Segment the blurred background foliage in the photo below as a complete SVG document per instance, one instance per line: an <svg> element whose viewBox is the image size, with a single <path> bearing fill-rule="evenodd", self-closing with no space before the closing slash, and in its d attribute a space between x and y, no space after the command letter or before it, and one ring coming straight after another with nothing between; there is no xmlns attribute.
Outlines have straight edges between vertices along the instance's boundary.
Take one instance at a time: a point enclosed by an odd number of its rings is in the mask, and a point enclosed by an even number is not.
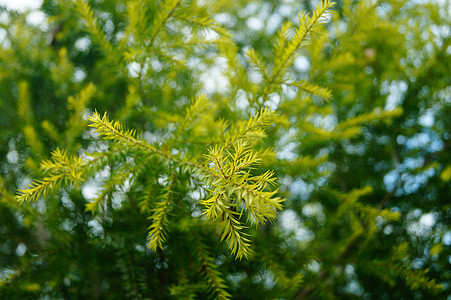
<svg viewBox="0 0 451 300"><path fill-rule="evenodd" d="M201 265L195 266L193 255L207 245L216 268L233 299L446 299L450 286L450 229L451 164L450 1L338 1L321 31L301 47L283 79L304 80L330 90L329 95L282 83L265 95L268 83L249 60L249 49L254 49L270 69L274 60L274 42L284 21L298 24L297 13L314 9L316 1L180 1L186 15L173 16L160 30L155 24L170 2L107 0L88 1L94 15L80 9L82 1L43 0L41 7L22 11L0 6L0 294L3 299L117 299L132 298L173 299L219 297L220 293L210 293ZM260 171L275 169L281 194L286 200L276 222L251 230L255 255L249 260L235 260L214 235L197 236L188 230L199 218L199 200L206 195L199 191L199 184L182 175L173 183L177 192L165 251L146 249L146 235L150 223L143 211L150 209L141 202L139 184L129 188L121 182L111 192L112 204L97 215L85 209L109 174L101 172L78 188L69 187L36 202L19 204L14 195L34 178L44 175L38 165L58 146L72 156L108 148L87 126L87 118L94 109L143 132L146 140L164 147L184 116L186 106L199 91L207 94L212 104L182 138L188 151L202 155L207 147L201 141L215 134L220 119L234 122L253 115L266 105L275 110L279 117L267 129L268 137L255 147L262 150ZM158 198L168 177L156 159L139 179L142 185L151 185ZM178 207L191 207L188 212L177 212ZM229 36L234 43L221 42ZM192 16L192 23L181 22Z"/></svg>

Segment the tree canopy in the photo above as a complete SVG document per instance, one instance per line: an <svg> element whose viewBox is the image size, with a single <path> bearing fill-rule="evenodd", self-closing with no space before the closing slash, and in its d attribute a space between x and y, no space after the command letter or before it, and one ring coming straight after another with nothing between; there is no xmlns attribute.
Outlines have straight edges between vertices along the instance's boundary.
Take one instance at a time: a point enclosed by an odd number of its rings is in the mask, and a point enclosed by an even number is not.
<svg viewBox="0 0 451 300"><path fill-rule="evenodd" d="M120 0L72 1L44 0L40 9L20 11L0 6L0 295L2 299L443 299L449 294L450 271L451 119L451 32L450 1L384 0L380 1L170 0Z"/></svg>

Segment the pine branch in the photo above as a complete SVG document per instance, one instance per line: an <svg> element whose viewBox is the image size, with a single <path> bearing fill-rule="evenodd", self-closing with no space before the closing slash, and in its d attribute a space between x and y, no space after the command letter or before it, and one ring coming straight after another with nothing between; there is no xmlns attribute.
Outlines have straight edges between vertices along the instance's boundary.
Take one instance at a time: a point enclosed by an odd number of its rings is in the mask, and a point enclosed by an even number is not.
<svg viewBox="0 0 451 300"><path fill-rule="evenodd" d="M191 105L186 109L185 117L176 134L170 143L169 142L168 148L172 148L173 146L177 141L182 133L185 129L187 127L188 123L193 124L193 118L201 112L205 110L209 102L205 95L200 95L193 100Z"/></svg>
<svg viewBox="0 0 451 300"><path fill-rule="evenodd" d="M277 263L280 259L279 260L269 253L268 253L264 247L260 247L259 250L258 255L272 273L278 284L282 290L282 294L277 296L281 298L282 295L291 295L293 292L299 288L303 281L303 277L302 273L298 273L294 276L290 278L286 274L281 265Z"/></svg>
<svg viewBox="0 0 451 300"><path fill-rule="evenodd" d="M181 48L192 49L194 45L195 46L199 46L204 48L208 45L213 45L217 42L209 40L204 40L200 38L196 37L194 37L187 41L183 41L171 43L166 45L167 48Z"/></svg>
<svg viewBox="0 0 451 300"><path fill-rule="evenodd" d="M42 196L45 198L51 191L59 189L63 182L69 183L77 185L83 182L82 173L77 169L84 164L81 158L73 156L69 158L63 150L56 149L56 150L52 152L52 159L45 161L41 164L41 169L48 175L42 179L36 179L25 189L19 190L15 200L20 202L37 201Z"/></svg>
<svg viewBox="0 0 451 300"><path fill-rule="evenodd" d="M267 69L262 59L258 54L253 48L250 48L246 53L249 58L251 64L262 74L266 81L268 78Z"/></svg>
<svg viewBox="0 0 451 300"><path fill-rule="evenodd" d="M17 103L17 111L18 115L24 122L24 126L22 130L26 143L37 156L40 157L44 156L44 146L41 141L39 137L33 124L34 116L32 108L30 101L30 95L28 89L28 84L25 80L18 83L18 91L19 93Z"/></svg>
<svg viewBox="0 0 451 300"><path fill-rule="evenodd" d="M42 129L47 133L47 135L51 137L53 141L57 142L60 141L60 134L55 126L48 121L49 120L43 120L41 124Z"/></svg>
<svg viewBox="0 0 451 300"><path fill-rule="evenodd" d="M137 177L142 170L145 169L148 163L152 158L144 157L144 159L137 161L134 165L127 163L125 165L121 166L119 170L115 171L115 173L108 178L95 198L90 202L86 203L85 207L86 211L90 211L92 214L96 213L101 206L102 201L105 200L105 197L112 194L114 191L115 187L122 185L127 179L132 179L133 177Z"/></svg>
<svg viewBox="0 0 451 300"><path fill-rule="evenodd" d="M30 124L28 124L22 129L24 136L26 144L30 147L33 152L34 155L38 157L43 157L45 152L44 151L44 146L40 139L40 137L36 130L34 126Z"/></svg>
<svg viewBox="0 0 451 300"><path fill-rule="evenodd" d="M237 256L235 257L240 259L244 256L246 259L252 254L252 250L250 248L250 240L246 238L247 234L243 232L244 227L236 217L237 213L230 209L235 206L227 201L229 200L225 198L219 193L211 198L205 200L201 200L201 202L206 208L203 213L208 220L216 221L220 219L221 229L222 233L221 241L225 239L229 241L229 248L232 254Z"/></svg>
<svg viewBox="0 0 451 300"><path fill-rule="evenodd" d="M127 13L129 22L126 28L127 36L133 35L135 43L143 43L144 39L143 34L146 33L146 26L148 22L146 11L147 7L146 6L146 2L142 0L137 1L127 2ZM127 42L128 39L124 39L124 42Z"/></svg>
<svg viewBox="0 0 451 300"><path fill-rule="evenodd" d="M13 194L8 191L5 187L5 184L3 179L0 175L0 203L6 204L10 206L16 207L17 205L16 199L15 198Z"/></svg>
<svg viewBox="0 0 451 300"><path fill-rule="evenodd" d="M431 279L426 275L429 271L428 269L418 270L413 270L409 263L411 260L406 258L409 258L409 244L406 242L404 242L395 247L389 261L385 264L393 271L397 274L396 275L403 279L409 287L413 290L421 289L428 290L435 294L443 290L444 286L436 283L435 279Z"/></svg>
<svg viewBox="0 0 451 300"><path fill-rule="evenodd" d="M188 168L192 168L201 173L205 168L201 165L191 162L187 158L183 159L180 159L171 155L166 151L162 151L150 145L144 140L136 138L136 130L124 130L123 126L119 121L112 122L107 118L106 112L102 118L95 110L92 116L87 119L93 123L88 126L95 128L95 132L99 133L100 136L105 138L105 139L114 141L120 144L124 148L129 148L139 153L143 151L146 153L153 153L167 160L175 163L179 165L183 165Z"/></svg>
<svg viewBox="0 0 451 300"><path fill-rule="evenodd" d="M210 284L210 288L212 292L216 294L217 299L224 300L230 299L231 295L226 291L227 287L224 280L222 275L219 271L217 266L214 262L214 260L208 250L207 246L203 243L201 241L197 234L193 233L195 244L196 244L200 260L204 271L204 275Z"/></svg>
<svg viewBox="0 0 451 300"><path fill-rule="evenodd" d="M170 294L178 299L187 300L192 300L196 299L196 295L193 286L189 285L189 282L185 271L182 269L179 276L180 279L178 284L176 285L172 285L170 288Z"/></svg>
<svg viewBox="0 0 451 300"><path fill-rule="evenodd" d="M291 40L286 48L284 48L280 57L276 57L276 60L272 77L272 81L278 79L280 75L287 67L290 60L291 60L295 53L305 41L310 33L314 33L319 26L323 21L328 9L332 8L336 3L329 0L324 0L318 4L313 12L311 17L302 12L298 17L300 22L299 26L295 32L295 36Z"/></svg>
<svg viewBox="0 0 451 300"><path fill-rule="evenodd" d="M149 219L153 221L149 228L148 239L147 247L154 251L158 248L163 249L163 244L165 240L165 235L164 226L168 224L167 217L170 208L171 198L173 192L173 188L175 179L175 174L173 174L170 183L161 197L161 201L157 203L156 207L153 210L153 215Z"/></svg>
<svg viewBox="0 0 451 300"><path fill-rule="evenodd" d="M178 60L174 57L176 57L176 55L170 53L169 51L165 52L166 50L165 51L161 51L161 49L155 48L153 49L155 52L159 57L160 57L175 64L177 66L182 69L186 69L188 67L185 65L186 61L182 60Z"/></svg>
<svg viewBox="0 0 451 300"><path fill-rule="evenodd" d="M402 108L399 107L389 111L382 110L378 108L375 109L371 112L353 117L346 120L342 122L335 127L335 131L337 131L367 123L377 120L390 120L393 118L399 117L403 112Z"/></svg>
<svg viewBox="0 0 451 300"><path fill-rule="evenodd" d="M64 150L57 149L52 152L52 159L41 162L41 168L47 176L42 179L35 179L26 189L20 190L16 196L16 201L23 202L36 201L42 196L45 198L50 192L58 190L61 187L62 183L77 185L81 184L89 175L94 170L98 169L107 162L108 159L116 158L121 155L121 152L114 148L112 152L95 153L87 154L94 158L91 160L85 160L81 157L71 156L67 156Z"/></svg>
<svg viewBox="0 0 451 300"><path fill-rule="evenodd" d="M273 196L278 192L265 190L275 182L274 173L269 171L257 176L251 176L250 171L259 161L258 156L241 139L247 139L265 136L262 127L267 125L274 116L270 110L262 110L260 114L234 128L235 134L230 134L227 139L228 143L225 147L214 146L205 157L207 165L211 162L214 167L198 165L174 157L153 147L143 140L137 139L135 130L125 130L120 122L111 122L106 115L102 117L96 112L89 118L90 124L103 139L116 141L116 146L139 155L143 152L156 154L163 157L176 164L192 168L197 175L205 178L211 187L212 198L200 202L205 205L206 209L204 213L208 219L215 220L222 218L222 240L227 239L231 252L238 258L248 258L252 252L250 248L250 242L239 219L243 212L249 213L248 220L257 224L275 220L277 210L281 209L282 199ZM64 151L56 150L53 154L53 159L42 164L43 171L51 175L43 180L38 181L27 190L21 191L21 199L29 198L36 200L42 194L46 194L54 185L59 187L64 180L75 184L82 181L81 177L82 171L86 169L89 162L83 162L82 158L67 157ZM162 249L165 236L163 228L166 222L174 181L173 177L162 201L154 208L152 218L153 222L150 227L148 247L154 250L158 247ZM128 168L126 172L120 172L117 177L112 177L96 200L85 205L88 210L95 210L105 195L132 173L135 173L146 164L138 164L135 168ZM204 97L199 97L188 110L184 121L175 137L175 141L186 126L195 111L205 101ZM231 150L226 148L233 145Z"/></svg>
<svg viewBox="0 0 451 300"><path fill-rule="evenodd" d="M210 19L206 17L199 17L191 15L183 15L185 14L177 13L179 14L174 14L173 17L185 22L189 23L194 24L203 28L207 28L212 30L226 38L231 38L231 34L224 28Z"/></svg>
<svg viewBox="0 0 451 300"><path fill-rule="evenodd" d="M236 255L236 258L241 260L243 257L247 259L253 254L253 252L249 245L251 241L247 238L248 234L242 231L246 228L241 223L236 216L239 214L232 210L228 209L223 209L223 223L221 241L227 239L229 243L229 248L232 255Z"/></svg>
<svg viewBox="0 0 451 300"><path fill-rule="evenodd" d="M163 0L163 11L157 15L157 16L154 23L154 30L151 36L149 46L152 46L155 39L158 34L166 22L174 13L176 9L179 5L181 2L181 0L171 0L165 3Z"/></svg>
<svg viewBox="0 0 451 300"><path fill-rule="evenodd" d="M119 66L123 66L122 65L116 53L115 53L113 45L108 41L104 31L100 28L98 19L94 15L94 13L89 4L87 0L76 0L74 3L76 9L86 23L88 31L93 37L100 45L106 54L113 62Z"/></svg>
<svg viewBox="0 0 451 300"><path fill-rule="evenodd" d="M268 126L273 121L275 117L275 113L269 109L265 108L260 111L261 112L254 117L252 115L246 123L240 123L236 126L231 128L226 134L225 139L225 144L224 148L228 148L236 142L240 140L249 140L262 138L266 137L266 132L262 129Z"/></svg>
<svg viewBox="0 0 451 300"><path fill-rule="evenodd" d="M222 239L226 238L229 241L232 254L236 254L238 258L247 257L251 254L249 240L244 236L248 236L241 231L244 227L239 220L243 213L248 213L248 222L252 222L258 225L275 219L277 210L281 210L283 200L278 197L274 197L277 191L266 191L269 185L274 184L275 180L273 176L273 172L268 171L261 175L255 176L251 176L249 171L259 162L258 156L250 150L245 142L237 142L232 151L226 150L222 147L217 146L210 148L209 153L205 155L209 166L205 175L206 184L209 186L211 197L200 202L206 207L203 213L207 219L215 221L221 219L223 233Z"/></svg>
<svg viewBox="0 0 451 300"><path fill-rule="evenodd" d="M32 123L33 117L33 113L30 101L30 97L28 89L28 84L26 81L22 81L18 83L18 89L19 95L18 93L17 108L17 112L20 118L21 118L27 123Z"/></svg>
<svg viewBox="0 0 451 300"><path fill-rule="evenodd" d="M88 126L95 128L95 132L106 139L115 141L126 147L128 146L132 147L135 146L135 148L144 150L149 152L154 153L167 157L163 152L150 145L146 141L135 138L136 132L135 130L124 130L123 126L119 121L114 122L110 122L108 118L106 112L102 118L96 111L87 119L93 123Z"/></svg>
<svg viewBox="0 0 451 300"><path fill-rule="evenodd" d="M221 53L221 55L227 59L227 63L228 71L226 75L231 88L231 95L232 99L236 99L236 92L240 89L246 92L253 93L255 88L253 83L251 83L248 77L248 69L243 66L239 59L240 54L237 45L229 39L217 39L217 45Z"/></svg>
<svg viewBox="0 0 451 300"><path fill-rule="evenodd" d="M22 202L37 201L41 196L46 197L50 191L59 188L64 178L64 174L60 174L55 176L50 177L46 177L41 180L37 179L32 182L26 189L18 190L19 194L16 197L17 201Z"/></svg>
<svg viewBox="0 0 451 300"><path fill-rule="evenodd" d="M287 41L289 29L292 27L292 23L288 21L285 21L282 25L280 29L278 30L274 44L274 57L279 59L282 55Z"/></svg>
<svg viewBox="0 0 451 300"><path fill-rule="evenodd" d="M315 33L317 29L323 22L328 9L332 8L336 3L329 0L324 0L317 5L311 16L302 13L298 16L300 23L298 28L296 29L294 37L286 44L285 38L287 35L290 23L284 23L277 36L275 46L276 55L272 74L263 91L262 102L266 101L267 97L273 90L273 85L279 81L292 61L296 52L307 39L309 35Z"/></svg>
<svg viewBox="0 0 451 300"><path fill-rule="evenodd" d="M149 215L152 209L151 203L152 205L153 191L153 187L151 183L151 180L147 180L145 183L143 191L141 191L141 195L138 199L139 203L138 202L139 209L141 214L148 215Z"/></svg>
<svg viewBox="0 0 451 300"><path fill-rule="evenodd" d="M73 113L70 117L67 122L66 135L66 145L71 148L77 136L81 133L84 128L86 121L82 119L82 115L89 101L93 96L96 90L96 89L93 83L89 83L82 89L76 97L69 96L67 102L68 100L68 110L73 110Z"/></svg>
<svg viewBox="0 0 451 300"><path fill-rule="evenodd" d="M265 188L267 183L265 182L266 178L262 177L273 176L272 172L269 171L262 175L254 177L248 179L248 183L244 185L234 184L236 188L235 194L237 199L237 206L243 213L247 208L248 214L248 221L257 224L255 225L264 224L268 221L275 221L277 211L282 209L282 203L284 200L278 197L274 197L278 190L267 192L263 191ZM271 178L269 182L273 183L276 178Z"/></svg>
<svg viewBox="0 0 451 300"><path fill-rule="evenodd" d="M307 82L309 81L302 80L298 80L300 81L284 82L280 82L286 84L289 86L295 87L299 90L301 90L316 96L320 97L326 101L330 100L332 96L331 90L327 88L323 88L317 85Z"/></svg>

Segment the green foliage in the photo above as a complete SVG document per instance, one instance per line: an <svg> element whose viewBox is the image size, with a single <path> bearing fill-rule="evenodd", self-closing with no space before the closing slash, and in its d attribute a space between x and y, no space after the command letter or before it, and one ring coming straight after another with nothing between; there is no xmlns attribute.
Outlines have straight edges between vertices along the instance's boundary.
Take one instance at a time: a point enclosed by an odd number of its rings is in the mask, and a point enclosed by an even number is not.
<svg viewBox="0 0 451 300"><path fill-rule="evenodd" d="M271 81L276 81L280 78L282 78L285 71L292 63L292 61L296 52L306 40L310 34L315 34L320 30L320 26L325 20L325 15L330 8L336 3L326 0L319 3L316 7L311 16L303 12L298 16L299 20L299 27L296 28L293 38L289 42L282 40L276 44L282 44L281 51L276 52L277 56L274 62L274 69ZM283 32L278 35L282 37L286 34ZM281 29L285 31L285 27Z"/></svg>
<svg viewBox="0 0 451 300"><path fill-rule="evenodd" d="M230 299L231 295L226 291L227 287L223 278L223 275L219 272L214 260L205 244L203 243L197 235L194 235L196 245L200 261L204 270L203 272L206 279L210 285L211 292L215 293L217 298L222 300L225 299Z"/></svg>
<svg viewBox="0 0 451 300"><path fill-rule="evenodd" d="M223 233L221 239L226 239L230 241L230 251L239 258L244 257L248 258L251 253L250 246L250 240L246 238L247 234L243 232L244 226L239 220L245 211L247 215L247 221L258 224L263 224L267 221L274 221L276 217L276 212L282 208L282 200L278 197L274 197L278 191L265 191L269 186L274 184L273 172L269 171L257 176L251 176L250 171L259 160L256 154L243 142L238 141L231 151L215 146L211 148L206 156L208 166L204 177L209 187L209 198L200 202L206 207L203 213L210 220L221 220ZM246 128L253 128L256 122L250 120ZM250 130L238 131L242 134Z"/></svg>
<svg viewBox="0 0 451 300"><path fill-rule="evenodd" d="M173 175L168 186L161 198L161 200L155 207L152 212L152 216L150 217L152 224L149 228L148 240L147 247L155 251L157 247L163 250L163 243L165 239L163 230L165 229L162 227L167 225L167 214L169 213L171 196L172 191L174 182L174 177Z"/></svg>
<svg viewBox="0 0 451 300"><path fill-rule="evenodd" d="M344 298L429 299L446 297L449 292L448 250L450 233L448 228L451 167L450 158L449 35L450 22L448 4L411 1L321 1L314 6L310 1L172 1L126 0L92 1L43 1L43 22L35 25L32 12L18 12L0 6L0 275L0 299L52 298L113 299L302 299Z"/></svg>
<svg viewBox="0 0 451 300"><path fill-rule="evenodd" d="M52 159L45 161L41 164L41 169L47 176L42 179L38 179L28 185L28 188L19 190L19 194L17 197L17 201L21 202L28 201L36 201L41 197L47 197L50 192L59 189L63 183L78 185L84 180L81 178L82 170L86 165L80 157L68 157L64 150L55 149L52 153Z"/></svg>

